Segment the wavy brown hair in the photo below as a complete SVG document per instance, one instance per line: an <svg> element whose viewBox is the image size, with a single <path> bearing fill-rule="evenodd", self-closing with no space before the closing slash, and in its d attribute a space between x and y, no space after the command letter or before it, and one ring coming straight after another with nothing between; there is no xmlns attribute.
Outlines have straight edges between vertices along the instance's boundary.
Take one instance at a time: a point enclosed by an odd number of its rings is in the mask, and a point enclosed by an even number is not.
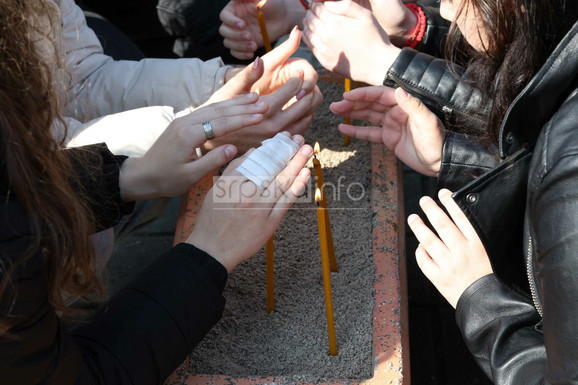
<svg viewBox="0 0 578 385"><path fill-rule="evenodd" d="M35 253L42 252L48 284L48 300L56 310L65 310L63 295L78 295L99 288L93 268L95 251L89 237L94 231L94 223L85 204L71 187L74 182L69 161L59 149L62 143L57 143L50 133L54 122L64 123L59 115L60 105L54 90L52 71L44 56L38 53L37 46L39 36L36 16L50 14L41 0L0 0L0 121L2 178L4 182L2 188L7 200L16 198L26 210L31 224L32 240L25 254L14 260L7 256L0 256L0 298L8 307L0 309L0 336L9 331L12 319L19 314L12 314L11 304L18 295L11 280L11 273ZM50 24L59 23L59 20L50 20ZM62 58L50 58L58 62Z"/></svg>
<svg viewBox="0 0 578 385"><path fill-rule="evenodd" d="M453 61L463 62L464 56L470 59L466 64L467 70L467 81L480 89L491 107L489 119L485 128L490 141L497 144L501 124L510 105L544 63L562 37L576 21L577 13L576 0L464 0L457 14L457 18L471 5L475 12L476 22L480 35L486 37L487 44L482 52L477 52L466 43L454 22L450 28L446 48L448 58Z"/></svg>

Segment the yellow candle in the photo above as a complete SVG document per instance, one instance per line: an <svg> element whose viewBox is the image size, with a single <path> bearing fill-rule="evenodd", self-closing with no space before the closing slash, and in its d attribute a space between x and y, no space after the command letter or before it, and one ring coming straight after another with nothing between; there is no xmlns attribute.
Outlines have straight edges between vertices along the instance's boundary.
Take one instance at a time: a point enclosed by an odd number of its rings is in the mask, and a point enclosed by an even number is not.
<svg viewBox="0 0 578 385"><path fill-rule="evenodd" d="M320 247L321 251L322 267L324 287L328 335L330 352L331 355L336 356L337 354L337 349L335 331L333 308L331 288L331 282L328 252L328 245L326 236L324 214L327 209L320 206L321 193L319 188L317 188L315 198L317 205L317 212L319 231Z"/></svg>
<svg viewBox="0 0 578 385"><path fill-rule="evenodd" d="M322 171L320 162L316 156L320 151L320 147L318 142L316 142L314 148L314 157L313 159L314 171L316 178L316 182L317 186L320 190L320 206L325 209L328 207L324 191L324 181L322 175ZM326 209L324 212L324 222L325 226L326 238L328 242L328 252L330 263L330 268L333 273L338 271L335 254L334 245L330 223L329 213Z"/></svg>
<svg viewBox="0 0 578 385"><path fill-rule="evenodd" d="M263 0L257 4L257 13L258 21L263 39L266 52L270 52L272 49L269 39L265 21L263 14L261 10L262 6L266 3L267 0Z"/></svg>
<svg viewBox="0 0 578 385"><path fill-rule="evenodd" d="M273 250L274 242L273 244L274 234L268 241L266 247L266 259L267 289L267 313L271 313L274 309L274 255Z"/></svg>
<svg viewBox="0 0 578 385"><path fill-rule="evenodd" d="M344 85L344 90L345 92L349 92L351 89L351 79L347 78L345 78ZM350 142L350 137L346 135L344 137L344 146L349 146ZM349 125L350 123L350 119L349 117L345 117L344 119L344 123Z"/></svg>

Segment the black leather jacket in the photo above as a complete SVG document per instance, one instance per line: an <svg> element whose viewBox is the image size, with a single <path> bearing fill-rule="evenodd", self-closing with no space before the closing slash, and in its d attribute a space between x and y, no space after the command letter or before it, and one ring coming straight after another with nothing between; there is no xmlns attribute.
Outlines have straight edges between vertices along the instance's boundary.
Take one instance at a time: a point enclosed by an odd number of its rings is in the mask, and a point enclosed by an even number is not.
<svg viewBox="0 0 578 385"><path fill-rule="evenodd" d="M485 373L497 384L571 384L578 383L578 236L578 22L565 37L545 64L511 106L501 127L499 149L484 148L453 132L446 137L439 186L464 186L454 193L454 198L478 232L491 259L494 273L478 280L464 292L457 305L456 318L468 346ZM480 176L472 180L473 173Z"/></svg>

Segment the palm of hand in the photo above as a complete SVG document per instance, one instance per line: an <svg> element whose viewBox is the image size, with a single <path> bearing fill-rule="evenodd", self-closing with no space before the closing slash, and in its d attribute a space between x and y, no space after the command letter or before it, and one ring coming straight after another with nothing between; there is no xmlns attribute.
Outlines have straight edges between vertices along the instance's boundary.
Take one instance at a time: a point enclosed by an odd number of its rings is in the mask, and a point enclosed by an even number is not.
<svg viewBox="0 0 578 385"><path fill-rule="evenodd" d="M382 132L382 139L387 148L394 152L396 156L408 166L418 172L428 176L436 176L439 171L439 167L441 162L441 152L443 144L443 127L437 118L426 125L414 119L412 120L402 108L397 105L390 109L383 115Z"/></svg>

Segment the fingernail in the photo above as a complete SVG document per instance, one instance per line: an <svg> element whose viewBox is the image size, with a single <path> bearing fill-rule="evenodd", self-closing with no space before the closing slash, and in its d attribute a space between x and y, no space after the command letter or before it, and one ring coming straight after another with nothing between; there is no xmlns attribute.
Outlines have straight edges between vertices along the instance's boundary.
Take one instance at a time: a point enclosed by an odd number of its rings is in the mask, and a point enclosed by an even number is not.
<svg viewBox="0 0 578 385"><path fill-rule="evenodd" d="M438 194L439 198L440 197L446 196L451 194L451 192L447 189L441 189Z"/></svg>
<svg viewBox="0 0 578 385"><path fill-rule="evenodd" d="M263 115L261 114L253 114L252 117L253 119L257 120L261 118L262 118Z"/></svg>
<svg viewBox="0 0 578 385"><path fill-rule="evenodd" d="M410 224L414 222L418 217L418 215L416 214L410 214L407 219L407 223Z"/></svg>
<svg viewBox="0 0 578 385"><path fill-rule="evenodd" d="M267 104L264 102L260 101L255 104L255 105L260 108L265 106Z"/></svg>
<svg viewBox="0 0 578 385"><path fill-rule="evenodd" d="M404 89L400 87L401 88L399 88L395 91L398 92L399 96L401 96L403 98L408 98L409 96L409 95Z"/></svg>
<svg viewBox="0 0 578 385"><path fill-rule="evenodd" d="M259 67L261 58L258 56L257 56L253 63L253 69L258 69Z"/></svg>
<svg viewBox="0 0 578 385"><path fill-rule="evenodd" d="M227 158L232 158L236 153L236 148L233 146L226 146L224 150Z"/></svg>
<svg viewBox="0 0 578 385"><path fill-rule="evenodd" d="M306 90L302 90L297 93L296 98L297 101L303 98L307 93L307 91Z"/></svg>
<svg viewBox="0 0 578 385"><path fill-rule="evenodd" d="M301 149L301 153L308 156L312 154L313 150L310 145L304 145Z"/></svg>

